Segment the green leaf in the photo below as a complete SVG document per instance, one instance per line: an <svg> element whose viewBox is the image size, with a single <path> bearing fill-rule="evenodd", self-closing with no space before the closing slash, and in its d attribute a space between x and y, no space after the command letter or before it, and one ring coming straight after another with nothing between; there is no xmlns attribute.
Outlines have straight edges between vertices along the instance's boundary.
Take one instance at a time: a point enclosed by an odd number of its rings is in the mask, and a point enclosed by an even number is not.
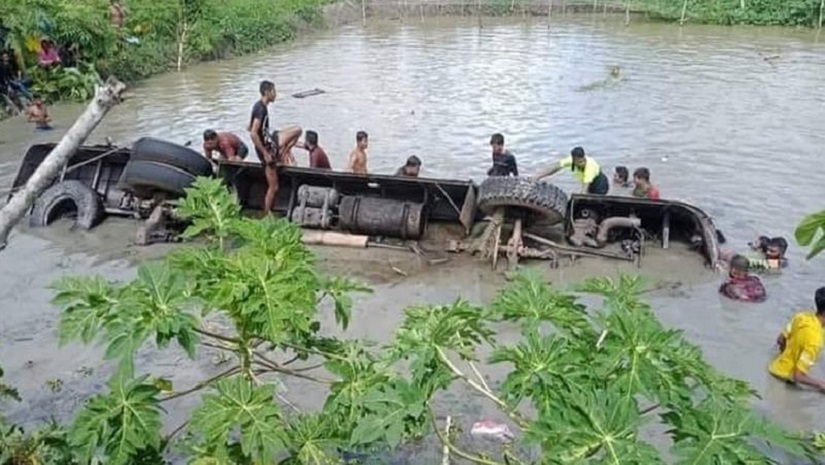
<svg viewBox="0 0 825 465"><path fill-rule="evenodd" d="M426 406L427 399L423 398L420 391L406 381L396 378L390 386L377 386L368 391L364 397L364 405L369 413L359 421L351 436L351 444L354 446L371 445L379 441L387 443L392 449L398 446L404 438L408 423L414 425L422 422Z"/></svg>
<svg viewBox="0 0 825 465"><path fill-rule="evenodd" d="M336 439L340 434L337 424L330 418L322 414L304 415L290 419L289 426L285 432L291 455L294 463L302 465L323 465L336 463L340 460L338 450L347 444L343 441Z"/></svg>
<svg viewBox="0 0 825 465"><path fill-rule="evenodd" d="M144 383L146 376L132 380L119 376L113 379L109 386L110 392L92 397L78 415L70 431L70 441L75 449L79 461L89 464L101 449L109 459L108 463L116 465L129 465L148 448L157 450L160 445L160 435L162 427L158 398L159 390L153 385Z"/></svg>
<svg viewBox="0 0 825 465"><path fill-rule="evenodd" d="M237 430L240 435L240 442L243 453L258 462L273 463L278 454L285 449L285 437L284 432L286 425L274 400L274 387L268 385L256 386L243 377L237 376L231 379L223 379L215 384L215 393L203 395L203 405L192 414L191 425L192 430L202 434L218 459L227 457L230 432Z"/></svg>
<svg viewBox="0 0 825 465"><path fill-rule="evenodd" d="M825 248L825 233L818 238L818 239L813 245L805 258L809 260L820 254Z"/></svg>
<svg viewBox="0 0 825 465"><path fill-rule="evenodd" d="M116 313L120 292L118 288L112 286L100 277L65 277L51 286L57 292L51 303L63 308L60 321L59 342L61 346L73 340L79 340L85 344L91 343L99 334L100 329L110 321Z"/></svg>
<svg viewBox="0 0 825 465"><path fill-rule="evenodd" d="M821 211L807 216L800 222L795 231L795 237L800 246L807 246L811 244L816 236L825 229L825 211Z"/></svg>

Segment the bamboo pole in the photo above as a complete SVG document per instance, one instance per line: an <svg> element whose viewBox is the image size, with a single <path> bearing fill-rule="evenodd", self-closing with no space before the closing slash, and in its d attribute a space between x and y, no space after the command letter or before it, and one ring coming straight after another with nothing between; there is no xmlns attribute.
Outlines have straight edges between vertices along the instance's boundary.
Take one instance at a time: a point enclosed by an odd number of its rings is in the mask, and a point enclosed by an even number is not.
<svg viewBox="0 0 825 465"><path fill-rule="evenodd" d="M819 12L818 29L821 29L823 24L823 16L825 16L825 0L821 0Z"/></svg>
<svg viewBox="0 0 825 465"><path fill-rule="evenodd" d="M625 0L625 26L629 25L630 21L630 0Z"/></svg>
<svg viewBox="0 0 825 465"><path fill-rule="evenodd" d="M121 95L126 88L125 84L111 76L104 84L96 87L94 97L85 110L66 133L57 145L45 158L28 180L22 190L15 194L7 204L0 211L0 251L6 246L8 237L14 227L25 215L39 196L59 173L77 149L87 138L103 119L110 109L119 103Z"/></svg>
<svg viewBox="0 0 825 465"><path fill-rule="evenodd" d="M552 15L553 4L553 0L548 0L548 13L547 17L548 29L550 26L550 22Z"/></svg>
<svg viewBox="0 0 825 465"><path fill-rule="evenodd" d="M366 0L361 0L361 11L362 23L362 27L367 25L366 24Z"/></svg>
<svg viewBox="0 0 825 465"><path fill-rule="evenodd" d="M683 26L685 21L687 6L688 0L684 0L683 2L680 20L680 26Z"/></svg>

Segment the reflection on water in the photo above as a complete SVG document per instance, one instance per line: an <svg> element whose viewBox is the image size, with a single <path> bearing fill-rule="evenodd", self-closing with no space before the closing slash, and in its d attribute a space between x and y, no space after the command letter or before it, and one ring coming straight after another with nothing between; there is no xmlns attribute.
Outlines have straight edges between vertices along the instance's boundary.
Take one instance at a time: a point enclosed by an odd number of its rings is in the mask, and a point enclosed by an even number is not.
<svg viewBox="0 0 825 465"><path fill-rule="evenodd" d="M618 164L648 167L665 197L690 199L713 215L733 246L742 247L756 234L792 236L793 227L803 214L820 208L825 189L816 174L824 145L825 93L822 89L825 49L806 32L750 28L745 29L632 24L628 27L576 19L551 24L486 23L483 29L454 20L411 25L383 24L333 31L255 56L192 67L185 72L158 77L138 87L94 133L98 140L107 135L124 144L146 134L197 145L204 129L232 130L248 140L245 129L260 79L273 79L280 95L270 112L277 127L295 123L317 131L334 167L342 168L358 129L370 132L370 170L390 173L412 153L424 160L423 175L480 179L489 166L489 134L502 131L523 172L533 173L576 145L583 145L607 170ZM764 305L741 305L723 301L715 294L716 278L695 279L686 289L690 297L660 295L653 298L659 314L667 324L684 329L688 337L700 344L714 364L731 375L748 380L767 395L761 406L794 428L825 428L825 412L808 408L823 401L817 392L790 392L770 380L765 369L776 333L796 309L811 306L813 290L824 283L825 259L808 264L800 250L790 250L791 267L782 276L765 278L770 298ZM46 365L54 356L37 348L49 346L55 321L44 285L63 272L89 271L95 259L64 253L66 245L18 234L9 250L0 255L0 275L5 317L0 320L0 359L39 358ZM9 185L26 145L60 134L36 134L17 119L0 124L0 184ZM107 225L92 233L72 236L106 250L122 247L120 230ZM104 260L93 268L115 277L129 275L131 268L121 262ZM45 373L26 372L14 361L9 371L18 380L41 380ZM56 122L65 129L77 111L77 107L56 108ZM696 273L695 264L675 259L668 263L672 273ZM607 78L609 66L621 66L622 79L604 86L591 86ZM295 100L289 94L318 87L326 94ZM96 354L72 347L72 358L95 360ZM564 172L555 181L567 189L576 187ZM13 342L36 329L35 342ZM450 301L455 289L436 294ZM305 165L307 157L298 151L296 158Z"/></svg>

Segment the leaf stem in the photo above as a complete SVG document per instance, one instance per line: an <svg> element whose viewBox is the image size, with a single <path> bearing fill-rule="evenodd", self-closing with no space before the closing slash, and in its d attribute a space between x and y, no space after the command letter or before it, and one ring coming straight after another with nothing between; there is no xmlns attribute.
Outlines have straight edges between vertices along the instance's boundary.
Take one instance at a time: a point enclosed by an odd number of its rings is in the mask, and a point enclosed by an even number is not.
<svg viewBox="0 0 825 465"><path fill-rule="evenodd" d="M225 342L236 344L240 344L240 339L234 338L209 331L199 328L195 328L194 331L198 334Z"/></svg>
<svg viewBox="0 0 825 465"><path fill-rule="evenodd" d="M333 384L337 381L329 379L317 377L305 374L283 367L269 363L264 360L255 360L252 362L264 368L269 372L276 372L323 384Z"/></svg>
<svg viewBox="0 0 825 465"><path fill-rule="evenodd" d="M300 346L287 342L278 343L283 346L291 349L295 351L305 352L328 358L346 362L350 360L345 357L340 355L327 352L316 349L308 348Z"/></svg>
<svg viewBox="0 0 825 465"><path fill-rule="evenodd" d="M191 388L184 391L174 392L159 400L159 402L164 402L191 394L208 386L219 379L233 375L240 370L240 366L236 366L195 385Z"/></svg>
<svg viewBox="0 0 825 465"><path fill-rule="evenodd" d="M463 451L457 448L441 431L438 426L435 414L430 404L428 404L428 411L434 429L441 443L453 453L459 457L474 463L482 465L503 465L499 462L491 461L479 456L474 455Z"/></svg>
<svg viewBox="0 0 825 465"><path fill-rule="evenodd" d="M487 385L486 381L476 366L472 361L468 361L468 363L471 369L481 384L487 391L491 391L488 384Z"/></svg>
<svg viewBox="0 0 825 465"><path fill-rule="evenodd" d="M164 444L163 449L165 449L168 445L173 437L175 436L183 430L189 424L190 420L187 420L180 425L174 430L164 438Z"/></svg>
<svg viewBox="0 0 825 465"><path fill-rule="evenodd" d="M500 409L506 413L522 428L526 428L529 422L520 414L512 410L509 405L504 402L489 390L485 388L458 369L449 359L441 347L434 346L441 360L454 374L462 379L472 387L486 397L495 403Z"/></svg>

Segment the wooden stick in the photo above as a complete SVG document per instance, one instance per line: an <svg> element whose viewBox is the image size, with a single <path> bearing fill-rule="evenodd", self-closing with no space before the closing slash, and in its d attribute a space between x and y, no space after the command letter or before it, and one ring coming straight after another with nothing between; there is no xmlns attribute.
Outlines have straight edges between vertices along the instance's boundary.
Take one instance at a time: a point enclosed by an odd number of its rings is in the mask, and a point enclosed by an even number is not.
<svg viewBox="0 0 825 465"><path fill-rule="evenodd" d="M443 456L442 461L442 465L449 465L450 461L450 450L449 443L445 442L443 446L443 450L442 452ZM451 428L452 424L451 416L446 416L446 423L444 433L445 438L449 438Z"/></svg>
<svg viewBox="0 0 825 465"><path fill-rule="evenodd" d="M28 180L24 188L7 203L0 212L0 250L5 248L10 232L31 207L37 198L58 174L76 150L87 138L103 119L110 109L119 103L122 95L127 86L114 77L110 77L105 84L96 87L95 96L81 115L63 137L54 149L50 152Z"/></svg>

